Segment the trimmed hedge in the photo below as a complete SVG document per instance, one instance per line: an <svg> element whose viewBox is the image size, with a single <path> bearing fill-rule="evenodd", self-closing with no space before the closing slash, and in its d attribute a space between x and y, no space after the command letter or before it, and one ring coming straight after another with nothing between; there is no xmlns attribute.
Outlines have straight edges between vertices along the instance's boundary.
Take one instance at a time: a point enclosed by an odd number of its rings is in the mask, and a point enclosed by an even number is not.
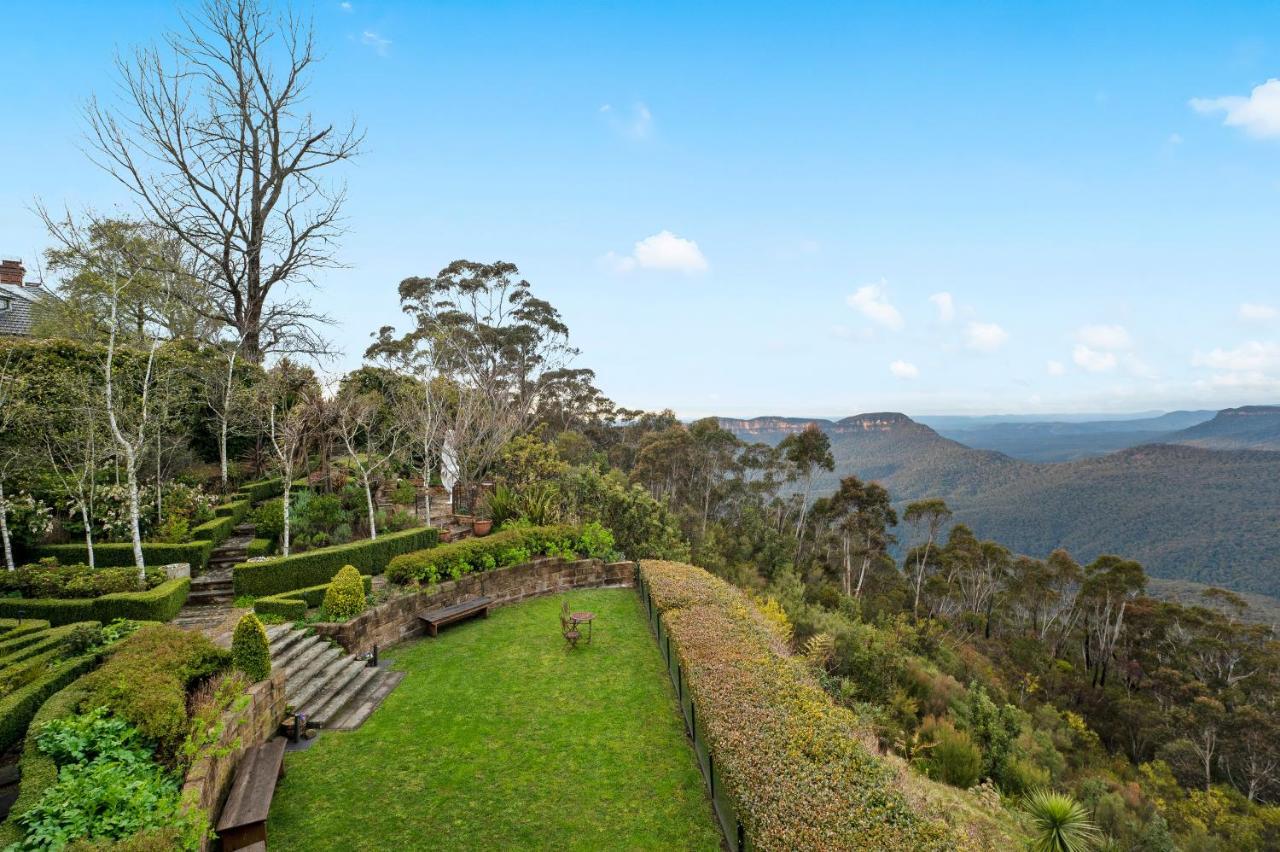
<svg viewBox="0 0 1280 852"><path fill-rule="evenodd" d="M66 660L54 667L44 676L24 686L0 700L0 751L8 750L23 737L34 715L47 698L97 666L101 656L96 652Z"/></svg>
<svg viewBox="0 0 1280 852"><path fill-rule="evenodd" d="M714 763L718 797L725 794L743 827L750 849L836 849L933 850L954 849L964 845L940 819L922 811L903 794L894 767L864 746L869 736L852 712L834 704L805 663L791 656L777 631L743 592L691 565L644 560L640 576L660 619L660 634L666 638L695 711L697 730Z"/></svg>
<svg viewBox="0 0 1280 852"><path fill-rule="evenodd" d="M20 638L48 629L51 625L46 620L25 618L20 621L15 618L0 618L0 649L21 647L17 642Z"/></svg>
<svg viewBox="0 0 1280 852"><path fill-rule="evenodd" d="M331 583L327 582L322 584L255 599L254 610L260 616L276 616L289 621L297 621L304 618L308 609L320 606ZM371 593L372 575L362 575L365 596Z"/></svg>
<svg viewBox="0 0 1280 852"><path fill-rule="evenodd" d="M270 676L272 665L268 638L262 624L254 613L245 613L238 622L232 637L231 653L233 667L247 676L250 682L263 681Z"/></svg>
<svg viewBox="0 0 1280 852"><path fill-rule="evenodd" d="M236 499L213 508L216 517L230 517L233 521L233 526L243 521L253 507L251 501L247 496L235 495Z"/></svg>
<svg viewBox="0 0 1280 852"><path fill-rule="evenodd" d="M142 547L144 559L147 565L160 566L175 563L187 563L191 565L193 572L206 567L214 546L210 540L197 540L185 543L143 542ZM135 565L133 547L131 542L94 544L95 567L126 567ZM29 549L28 554L33 561L38 558L55 557L62 564L88 563L87 547L82 543L43 545Z"/></svg>
<svg viewBox="0 0 1280 852"><path fill-rule="evenodd" d="M47 651L54 650L63 644L73 632L82 627L100 627L102 623L95 621L87 621L52 627L42 632L22 637L22 643L19 647L6 646L7 643L0 643L0 670L17 663L26 661Z"/></svg>
<svg viewBox="0 0 1280 852"><path fill-rule="evenodd" d="M274 540L267 538L252 538L247 547L247 556L251 558L254 557L264 557L269 556L274 546Z"/></svg>
<svg viewBox="0 0 1280 852"><path fill-rule="evenodd" d="M190 581L187 577L167 581L149 591L114 593L91 599L38 599L0 598L0 616L16 616L20 611L27 617L43 619L55 626L94 620L107 623L117 618L164 622L176 616L186 599L190 588Z"/></svg>
<svg viewBox="0 0 1280 852"><path fill-rule="evenodd" d="M252 563L241 563L234 566L233 575L236 595L271 595L329 582L344 565L353 565L364 574L381 574L393 557L412 551L433 547L438 541L438 529L426 527L381 535L375 540L365 540Z"/></svg>
<svg viewBox="0 0 1280 852"><path fill-rule="evenodd" d="M482 538L469 538L430 549L405 554L392 559L387 568L387 576L390 581L402 584L414 581L431 584L442 580L456 579L466 574L527 562L532 558L544 555L572 557L586 555L580 529L569 524L504 530Z"/></svg>
<svg viewBox="0 0 1280 852"><path fill-rule="evenodd" d="M283 495L283 478L276 477L240 485L239 493L245 495L251 502L256 503Z"/></svg>
<svg viewBox="0 0 1280 852"><path fill-rule="evenodd" d="M237 521L230 515L216 517L212 520L199 525L189 530L193 541L210 541L215 549L233 534Z"/></svg>

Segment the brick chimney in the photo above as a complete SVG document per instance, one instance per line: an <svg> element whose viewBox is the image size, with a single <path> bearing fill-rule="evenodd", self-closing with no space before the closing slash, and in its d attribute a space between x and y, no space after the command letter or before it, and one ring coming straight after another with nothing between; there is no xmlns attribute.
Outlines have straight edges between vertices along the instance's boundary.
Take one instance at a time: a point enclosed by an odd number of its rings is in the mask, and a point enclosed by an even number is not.
<svg viewBox="0 0 1280 852"><path fill-rule="evenodd" d="M21 260L4 259L0 261L0 284L4 284L22 286L24 282L25 270Z"/></svg>

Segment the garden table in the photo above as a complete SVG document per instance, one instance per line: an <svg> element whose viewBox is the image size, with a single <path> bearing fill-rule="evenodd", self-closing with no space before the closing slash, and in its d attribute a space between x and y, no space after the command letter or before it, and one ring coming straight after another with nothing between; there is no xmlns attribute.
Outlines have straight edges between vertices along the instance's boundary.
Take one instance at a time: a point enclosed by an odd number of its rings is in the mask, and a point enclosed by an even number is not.
<svg viewBox="0 0 1280 852"><path fill-rule="evenodd" d="M570 618L576 627L579 624L586 623L588 626L588 644L591 644L591 639L592 623L595 616L593 612L586 611L571 613Z"/></svg>

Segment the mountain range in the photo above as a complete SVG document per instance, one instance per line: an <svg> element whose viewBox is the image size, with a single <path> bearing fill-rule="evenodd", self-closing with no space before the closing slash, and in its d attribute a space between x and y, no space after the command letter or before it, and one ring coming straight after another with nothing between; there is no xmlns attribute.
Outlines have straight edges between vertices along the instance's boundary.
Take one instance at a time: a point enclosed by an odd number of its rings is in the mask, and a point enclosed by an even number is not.
<svg viewBox="0 0 1280 852"><path fill-rule="evenodd" d="M1280 439L1280 406L1253 406L1216 413L1179 412L1155 418L1105 422L1131 424L1128 430L1111 426L1073 431L1057 421L1032 432L1051 440L1054 435L1145 435L1159 430L1160 440L1061 461L1030 461L999 450L969 446L901 413L871 413L836 420L766 417L747 420L721 419L721 424L746 440L775 444L813 422L830 435L836 470L815 480L815 493L834 490L840 478L850 474L884 483L899 505L926 497L942 497L979 536L995 539L1021 553L1042 556L1062 546L1084 563L1103 553L1116 553L1139 560L1152 576L1219 585L1245 592L1280 595ZM973 429L988 436L994 423ZM1151 430L1151 421L1176 428Z"/></svg>

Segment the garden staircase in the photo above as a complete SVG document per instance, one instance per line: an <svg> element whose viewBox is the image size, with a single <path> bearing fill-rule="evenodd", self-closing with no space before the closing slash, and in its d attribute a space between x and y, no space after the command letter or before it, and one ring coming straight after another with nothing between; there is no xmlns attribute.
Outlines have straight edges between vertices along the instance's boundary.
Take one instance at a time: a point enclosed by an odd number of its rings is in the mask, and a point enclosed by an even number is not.
<svg viewBox="0 0 1280 852"><path fill-rule="evenodd" d="M247 548L254 535L254 525L243 524L235 528L235 533L213 551L206 569L192 579L191 589L187 601L187 606L195 607L230 604L234 599L234 589L232 571L234 565L244 561L247 557Z"/></svg>
<svg viewBox="0 0 1280 852"><path fill-rule="evenodd" d="M284 669L286 680L286 702L293 713L305 714L310 727L351 731L361 725L404 676L403 672L369 666L367 661L347 654L337 645L289 625L274 625L267 628L273 669Z"/></svg>

